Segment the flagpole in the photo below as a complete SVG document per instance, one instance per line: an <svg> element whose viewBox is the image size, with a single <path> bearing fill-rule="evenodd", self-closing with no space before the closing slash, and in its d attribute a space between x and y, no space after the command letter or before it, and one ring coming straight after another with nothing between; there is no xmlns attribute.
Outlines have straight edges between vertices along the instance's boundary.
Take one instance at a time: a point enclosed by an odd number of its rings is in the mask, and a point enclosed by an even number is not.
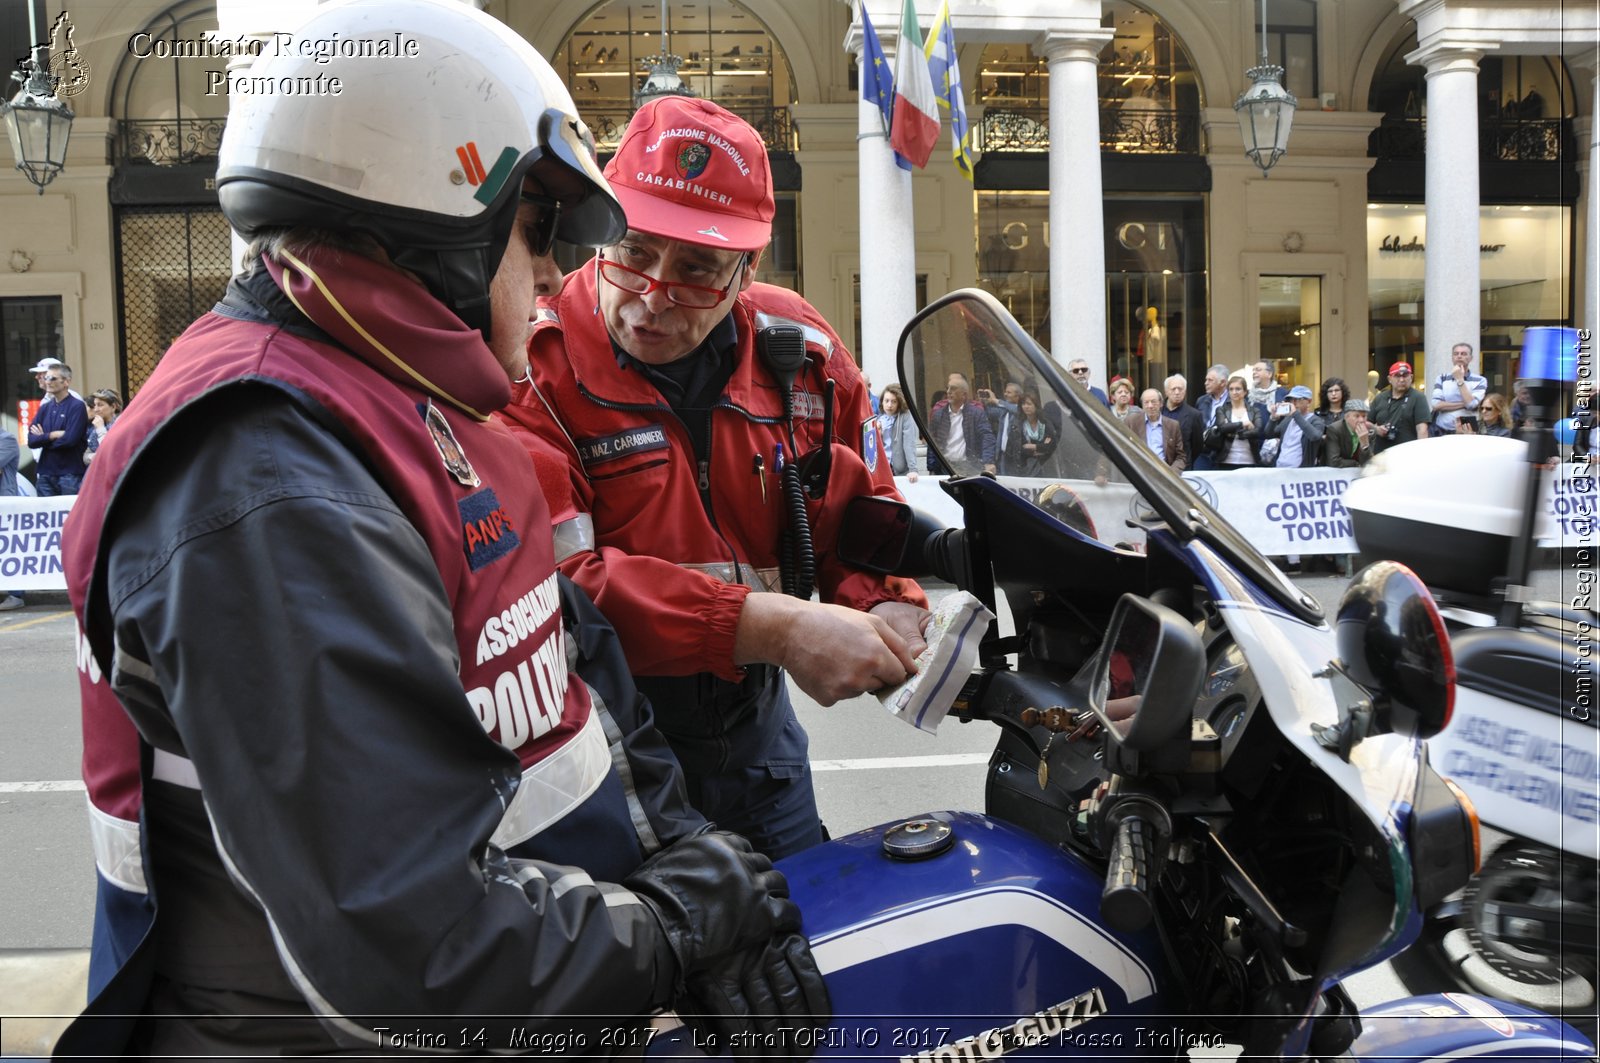
<svg viewBox="0 0 1600 1063"><path fill-rule="evenodd" d="M916 311L915 274L915 230L913 218L911 173L896 165L879 105L863 93L858 112L858 170L859 192L861 350L857 352L864 370L871 376L878 389L898 379L897 346L901 330ZM866 49L859 8L844 45L864 64Z"/></svg>

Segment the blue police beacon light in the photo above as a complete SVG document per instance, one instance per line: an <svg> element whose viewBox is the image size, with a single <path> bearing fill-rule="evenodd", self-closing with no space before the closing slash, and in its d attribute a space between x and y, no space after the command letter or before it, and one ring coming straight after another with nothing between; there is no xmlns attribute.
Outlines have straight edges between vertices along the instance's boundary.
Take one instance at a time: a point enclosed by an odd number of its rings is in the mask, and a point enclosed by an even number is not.
<svg viewBox="0 0 1600 1063"><path fill-rule="evenodd" d="M1578 329L1565 327L1535 326L1524 329L1520 377L1531 384L1536 383L1570 389L1575 384L1577 375Z"/></svg>

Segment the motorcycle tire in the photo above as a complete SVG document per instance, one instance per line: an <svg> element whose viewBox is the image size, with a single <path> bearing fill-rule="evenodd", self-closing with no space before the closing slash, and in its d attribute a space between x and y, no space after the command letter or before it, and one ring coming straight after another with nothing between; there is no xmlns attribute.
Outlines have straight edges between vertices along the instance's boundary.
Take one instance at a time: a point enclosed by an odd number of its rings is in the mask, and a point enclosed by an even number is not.
<svg viewBox="0 0 1600 1063"><path fill-rule="evenodd" d="M1418 994L1459 991L1522 1004L1561 1017L1592 1039L1596 1034L1600 995L1593 952L1536 949L1503 939L1497 933L1499 904L1563 905L1571 912L1581 906L1593 917L1595 873L1593 863L1535 844L1513 840L1497 849L1459 895L1428 914L1420 939L1390 963L1406 990Z"/></svg>

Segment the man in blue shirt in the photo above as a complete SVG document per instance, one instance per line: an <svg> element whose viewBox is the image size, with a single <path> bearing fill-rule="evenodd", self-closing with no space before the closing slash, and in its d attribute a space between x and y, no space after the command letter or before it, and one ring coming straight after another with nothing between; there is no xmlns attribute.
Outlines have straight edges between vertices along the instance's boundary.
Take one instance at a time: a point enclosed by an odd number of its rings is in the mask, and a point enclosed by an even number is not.
<svg viewBox="0 0 1600 1063"><path fill-rule="evenodd" d="M85 402L70 393L71 371L67 365L57 365L46 371L42 381L50 401L41 404L36 420L29 427L29 443L42 449L37 466L36 484L40 497L78 494L85 469L83 456L87 446L88 413Z"/></svg>
<svg viewBox="0 0 1600 1063"><path fill-rule="evenodd" d="M1429 436L1456 433L1463 418L1476 423L1477 412L1487 394L1487 381L1485 377L1472 371L1473 346L1466 342L1458 342L1451 348L1452 370L1439 376L1433 384L1429 398L1433 419Z"/></svg>

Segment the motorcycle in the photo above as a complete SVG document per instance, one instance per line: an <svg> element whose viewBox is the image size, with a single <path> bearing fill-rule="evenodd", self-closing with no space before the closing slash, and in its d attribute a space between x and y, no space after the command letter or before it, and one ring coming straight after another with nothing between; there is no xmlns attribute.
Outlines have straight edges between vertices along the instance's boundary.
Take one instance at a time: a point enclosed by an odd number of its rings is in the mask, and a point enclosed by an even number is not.
<svg viewBox="0 0 1600 1063"><path fill-rule="evenodd" d="M1407 988L1446 986L1508 999L1566 1017L1593 1037L1597 1007L1597 892L1600 886L1600 736L1593 711L1594 557L1573 556L1564 602L1535 602L1508 588L1525 585L1542 477L1557 476L1558 501L1574 481L1542 466L1555 452L1550 431L1561 381L1576 377L1557 368L1524 439L1456 436L1399 446L1378 456L1344 496L1361 553L1399 559L1419 573L1441 605L1457 666L1456 722L1429 742L1431 759L1472 799L1483 824L1504 835L1464 889L1426 910L1420 939L1392 964ZM1529 347L1576 345L1570 330L1528 329L1523 361L1530 362ZM1472 469L1472 497L1463 500L1453 489L1463 470Z"/></svg>
<svg viewBox="0 0 1600 1063"><path fill-rule="evenodd" d="M1334 623L1090 396L1072 383L989 294L964 290L939 299L909 323L901 339L901 382L923 434L954 474L943 486L963 511L961 527L935 526L893 500L854 500L839 553L864 569L940 577L1011 617L1011 631L991 622L949 716L998 727L983 813L942 811L864 830L781 861L837 1013L826 1027L793 1030L778 1043L712 1044L686 1027L655 1039L649 1055L806 1055L933 1062L1050 1055L1191 1058L1193 1053L1328 1059L1437 1059L1473 1055L1593 1055L1595 1047L1567 1025L1527 1007L1461 994L1423 996L1358 1012L1340 981L1399 952L1421 929L1422 913L1462 886L1476 867L1477 828L1468 802L1428 764L1424 741L1449 723L1453 694L1450 645L1426 587L1401 564L1372 564L1354 579ZM930 395L951 373L1024 383L1058 439L1046 481L1014 490L988 475L963 475Z"/></svg>

